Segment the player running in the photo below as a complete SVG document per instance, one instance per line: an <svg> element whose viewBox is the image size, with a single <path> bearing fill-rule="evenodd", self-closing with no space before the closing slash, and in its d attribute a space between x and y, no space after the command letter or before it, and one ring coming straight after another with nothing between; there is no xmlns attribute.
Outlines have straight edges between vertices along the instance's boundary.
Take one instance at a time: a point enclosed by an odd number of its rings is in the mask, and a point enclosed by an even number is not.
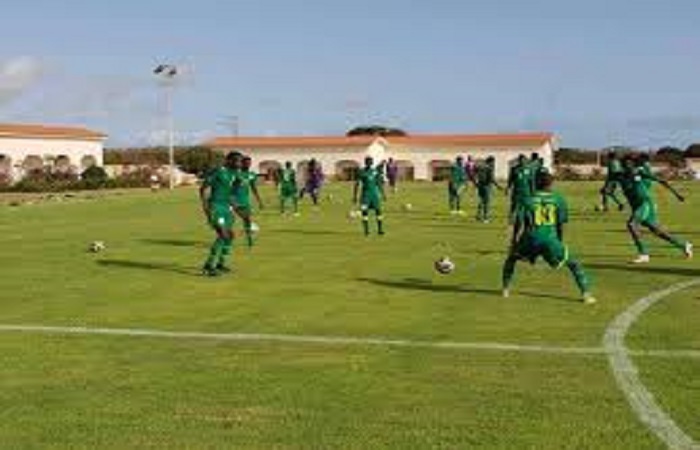
<svg viewBox="0 0 700 450"><path fill-rule="evenodd" d="M475 172L473 181L477 191L478 196L477 221L484 223L489 223L491 219L490 209L492 196L493 187L501 188L496 181L495 176L495 157L489 156L484 163L476 165Z"/></svg>
<svg viewBox="0 0 700 450"><path fill-rule="evenodd" d="M614 152L610 151L607 156L607 163L606 167L607 171L604 186L600 189L602 209L605 213L609 210L608 201L611 198L621 212L624 208L624 204L618 197L616 194L617 189L619 186L619 179L622 172L622 167L618 155Z"/></svg>
<svg viewBox="0 0 700 450"><path fill-rule="evenodd" d="M217 168L210 172L200 187L199 193L203 211L210 225L216 233L216 237L210 249L210 253L202 270L203 275L214 277L231 271L226 265L226 258L231 254L233 243L233 228L234 218L231 206L232 193L233 185L237 180L241 159L240 153L232 152L227 155L223 166Z"/></svg>
<svg viewBox="0 0 700 450"><path fill-rule="evenodd" d="M680 240L666 232L658 222L657 214L658 208L650 192L649 184L654 182L660 184L674 194L679 201L684 202L684 197L673 188L668 182L648 173L642 168L637 166L632 156L628 155L623 158L623 170L619 179L623 192L632 210L627 226L639 254L632 262L636 264L650 263L650 257L648 249L641 237L641 226L645 227L655 235L664 240L683 252L688 259L693 257L693 245L689 242Z"/></svg>
<svg viewBox="0 0 700 450"><path fill-rule="evenodd" d="M528 261L533 265L540 256L553 268L567 267L573 276L581 294L583 302L587 304L594 304L596 300L591 293L589 281L580 263L570 255L567 247L563 242L564 225L568 222L568 209L565 199L559 194L552 191L553 176L546 172L540 172L536 179L536 190L524 203L517 213L513 231L513 237L510 253L504 264L502 273L503 287L503 297L509 297L511 283L515 272L515 268L518 261Z"/></svg>
<svg viewBox="0 0 700 450"><path fill-rule="evenodd" d="M294 170L291 162L287 161L284 168L280 170L276 181L279 192L280 204L280 213L284 215L286 212L287 203L292 203L293 213L295 216L299 216L298 207L298 191L296 175L296 171Z"/></svg>
<svg viewBox="0 0 700 450"><path fill-rule="evenodd" d="M304 195L308 193L311 197L312 201L315 206L318 206L320 194L324 179L324 175L321 166L315 159L311 159L308 165L308 170L306 182L304 187L300 193L300 199L303 199Z"/></svg>
<svg viewBox="0 0 700 450"><path fill-rule="evenodd" d="M466 186L466 172L463 159L460 155L455 159L455 163L450 168L450 173L448 183L448 196L450 212L452 214L463 215L464 213L461 208L461 198Z"/></svg>
<svg viewBox="0 0 700 450"><path fill-rule="evenodd" d="M248 247L253 247L253 232L252 228L253 220L252 221L253 210L251 202L251 191L258 205L259 209L263 210L263 204L257 188L257 184L258 174L251 170L252 160L249 156L242 157L241 168L233 185L232 196L232 205L235 213L242 219L247 240Z"/></svg>
<svg viewBox="0 0 700 450"><path fill-rule="evenodd" d="M369 236L370 232L369 225L369 211L371 210L375 212L377 224L377 230L379 235L384 235L382 208L382 200L386 200L386 196L384 190L384 182L382 174L378 169L373 166L374 162L373 158L369 156L365 158L365 166L358 171L358 175L353 190L353 203L358 204L358 191L360 195L360 206L362 217L363 228L365 236Z"/></svg>
<svg viewBox="0 0 700 450"><path fill-rule="evenodd" d="M510 207L509 216L511 223L514 223L518 211L525 203L533 193L534 189L534 173L532 168L524 154L520 154L515 165L510 170L507 183L506 194L510 194Z"/></svg>

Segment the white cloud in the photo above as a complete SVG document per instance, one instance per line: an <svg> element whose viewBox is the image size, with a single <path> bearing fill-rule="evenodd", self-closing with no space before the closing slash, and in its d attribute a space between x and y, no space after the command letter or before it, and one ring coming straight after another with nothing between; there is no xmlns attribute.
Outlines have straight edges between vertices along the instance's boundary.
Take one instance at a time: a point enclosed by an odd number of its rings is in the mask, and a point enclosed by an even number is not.
<svg viewBox="0 0 700 450"><path fill-rule="evenodd" d="M8 103L19 97L36 84L43 76L45 72L45 67L43 63L34 57L23 56L4 61L0 61L0 106Z"/></svg>

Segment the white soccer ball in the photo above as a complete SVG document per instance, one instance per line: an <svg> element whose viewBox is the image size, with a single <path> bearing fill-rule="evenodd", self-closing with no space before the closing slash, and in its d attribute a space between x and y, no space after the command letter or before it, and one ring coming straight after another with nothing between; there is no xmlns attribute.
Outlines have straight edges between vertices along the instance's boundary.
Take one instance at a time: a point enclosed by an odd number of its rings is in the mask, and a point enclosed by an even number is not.
<svg viewBox="0 0 700 450"><path fill-rule="evenodd" d="M91 243L89 247L89 251L93 253L98 253L106 249L106 244L102 241L95 241Z"/></svg>
<svg viewBox="0 0 700 450"><path fill-rule="evenodd" d="M409 212L413 210L413 205L410 203L406 203L404 206L404 210L408 212Z"/></svg>
<svg viewBox="0 0 700 450"><path fill-rule="evenodd" d="M253 222L250 226L250 231L254 234L256 234L260 232L260 228L258 224Z"/></svg>
<svg viewBox="0 0 700 450"><path fill-rule="evenodd" d="M439 273L443 275L447 275L453 272L456 267L454 263L449 258L445 256L435 261L434 266L435 270Z"/></svg>
<svg viewBox="0 0 700 450"><path fill-rule="evenodd" d="M361 216L361 212L356 210L350 210L348 214L348 218L352 220L357 219Z"/></svg>

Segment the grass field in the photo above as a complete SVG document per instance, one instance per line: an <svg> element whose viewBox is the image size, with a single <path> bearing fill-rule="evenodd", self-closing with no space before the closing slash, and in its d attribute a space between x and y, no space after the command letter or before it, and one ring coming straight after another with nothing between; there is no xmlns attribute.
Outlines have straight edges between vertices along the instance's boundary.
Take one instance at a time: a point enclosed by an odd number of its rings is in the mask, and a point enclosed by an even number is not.
<svg viewBox="0 0 700 450"><path fill-rule="evenodd" d="M318 211L305 204L300 218L279 217L271 188L264 189L268 207L258 218L262 231L255 249L236 248L236 274L218 279L203 279L198 272L212 237L199 211L194 189L154 194L144 191L98 198L0 208L0 325L79 326L210 333L263 333L288 335L391 339L418 342L456 342L599 348L608 323L638 299L670 285L700 277L700 266L654 240L652 264L640 268L626 264L635 255L624 230L625 214L593 214L597 184L563 184L573 212L567 240L592 276L599 305L583 306L568 273L549 270L545 265L520 266L512 299L500 298L500 269L508 236L503 197L496 200L497 220L488 225L445 214L444 186L417 184L407 186L387 204L387 236L363 238L359 222L348 220L350 185L329 186L335 200ZM350 449L505 448L652 449L665 447L637 418L613 379L605 353L548 353L507 350L284 341L57 334L1 331L0 447L10 449L57 448L161 448ZM668 414L692 439L700 440L700 358L663 356L634 356L642 380ZM632 329L626 343L634 350L700 350L700 288L694 287L668 297L645 313ZM679 185L690 198L684 206L659 193L663 220L682 236L700 241L700 185ZM452 276L436 276L431 265L446 247L458 267ZM98 256L85 252L92 240L104 240L109 248ZM408 201L415 207L410 213L402 210Z"/></svg>

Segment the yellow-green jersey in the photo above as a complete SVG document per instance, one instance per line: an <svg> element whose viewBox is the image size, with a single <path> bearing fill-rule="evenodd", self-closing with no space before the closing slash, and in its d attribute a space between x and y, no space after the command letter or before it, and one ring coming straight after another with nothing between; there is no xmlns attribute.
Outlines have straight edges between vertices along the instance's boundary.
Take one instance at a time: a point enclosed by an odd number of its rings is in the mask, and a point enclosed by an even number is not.
<svg viewBox="0 0 700 450"><path fill-rule="evenodd" d="M559 232L560 226L568 222L568 207L564 198L558 193L546 191L538 191L525 200L523 207L519 210L517 219L524 228L524 234L538 241L542 241L552 239L559 240Z"/></svg>

